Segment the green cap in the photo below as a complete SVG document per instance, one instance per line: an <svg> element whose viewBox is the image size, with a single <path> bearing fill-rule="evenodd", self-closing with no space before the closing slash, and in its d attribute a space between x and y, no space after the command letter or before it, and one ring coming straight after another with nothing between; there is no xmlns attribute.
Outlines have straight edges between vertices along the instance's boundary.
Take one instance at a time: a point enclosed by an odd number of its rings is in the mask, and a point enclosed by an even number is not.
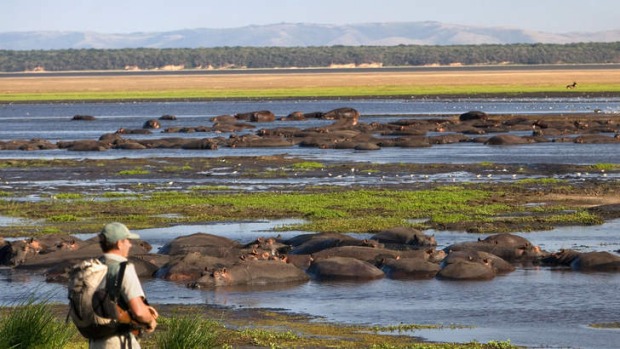
<svg viewBox="0 0 620 349"><path fill-rule="evenodd" d="M116 222L106 224L101 233L109 243L114 243L121 240L128 239L139 239L140 237L138 234L132 233L129 230L124 224Z"/></svg>

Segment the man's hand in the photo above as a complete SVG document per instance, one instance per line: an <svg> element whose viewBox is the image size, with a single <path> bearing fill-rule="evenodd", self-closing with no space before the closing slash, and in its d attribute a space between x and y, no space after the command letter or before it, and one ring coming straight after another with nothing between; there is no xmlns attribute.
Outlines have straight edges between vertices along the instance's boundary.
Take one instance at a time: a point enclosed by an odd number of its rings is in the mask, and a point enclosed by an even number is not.
<svg viewBox="0 0 620 349"><path fill-rule="evenodd" d="M153 319L157 319L159 316L159 315L157 311L154 307L150 306L148 306L149 311L151 314L153 318Z"/></svg>

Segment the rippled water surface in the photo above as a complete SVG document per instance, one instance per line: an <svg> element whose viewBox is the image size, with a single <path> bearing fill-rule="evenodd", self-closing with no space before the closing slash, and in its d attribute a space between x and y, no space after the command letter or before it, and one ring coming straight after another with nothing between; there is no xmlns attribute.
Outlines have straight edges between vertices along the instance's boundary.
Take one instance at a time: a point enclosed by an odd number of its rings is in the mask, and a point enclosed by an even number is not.
<svg viewBox="0 0 620 349"><path fill-rule="evenodd" d="M319 316L331 321L380 325L423 324L460 325L468 328L414 331L410 334L433 341L510 340L515 344L537 347L564 348L614 348L620 337L620 331L592 329L589 325L595 323L607 323L620 321L620 302L617 292L620 285L620 273L584 273L554 270L547 268L519 266L515 272L485 282L455 282L435 280L401 281L386 279L360 283L309 282L304 284L273 288L219 288L215 290L194 290L167 281L151 280L145 282L144 287L151 302L161 304L197 304L204 303L238 307L275 308ZM553 230L520 234L546 250L570 248L586 251L620 249L620 219L596 227L564 227ZM177 236L198 232L207 232L232 238L242 242L249 242L257 237L274 235L267 230L293 221L275 221L194 225L141 230L136 231L156 249ZM12 304L32 292L43 295L52 295L53 301L65 302L66 288L62 285L44 283L41 277L0 268L0 304ZM474 240L479 237L460 232L427 231L435 234L440 248L455 242ZM282 233L291 236L303 233L298 231Z"/></svg>
<svg viewBox="0 0 620 349"><path fill-rule="evenodd" d="M119 103L27 104L0 105L0 140L41 138L56 142L60 140L96 139L103 134L114 132L120 128L133 129L141 128L145 121L166 114L177 115L177 121L162 121L162 129L174 126L184 127L211 126L210 118L214 116L260 110L270 110L280 118L294 111L312 112L317 111L325 112L340 107L353 107L360 111L362 123L376 121L384 123L405 118L425 118L459 114L472 110L480 110L492 114L540 114L543 119L545 114L555 113L591 113L596 110L603 114L620 114L620 98L526 98L522 99L482 99L444 100L440 99L332 100L221 102ZM111 150L103 152L71 152L60 150L28 152L18 151L0 151L0 158L26 157L33 158L49 157L62 158L94 158L184 156L190 157L197 156L214 157L221 156L287 154L314 159L386 162L418 162L469 163L482 161L528 163L568 163L583 164L619 162L615 145L602 144L585 145L544 143L505 147L491 147L480 144L462 144L440 145L429 148L404 149L400 148L385 148L375 152L291 147L283 148L240 149L222 148L216 151L198 151L171 149L143 150ZM324 120L309 120L304 122L292 121L280 121L269 123L258 123L256 129L291 126L305 128L325 125L332 122ZM130 138L192 137L202 138L222 136L215 133L164 133L157 131L150 135L124 135ZM96 121L71 121L72 116L80 114L96 116Z"/></svg>
<svg viewBox="0 0 620 349"><path fill-rule="evenodd" d="M463 325L468 328L417 331L410 333L433 341L510 340L515 344L537 347L564 348L618 348L620 341L620 330L596 330L587 325L594 323L620 322L620 273L583 273L519 266L515 272L485 282L411 281L380 280L362 283L330 283L312 282L280 288L246 290L242 289L192 290L180 285L160 280L148 280L143 284L152 303L195 304L205 303L238 307L259 307L276 308L319 316L331 321L384 325L415 324ZM173 113L179 119L163 126L190 126L209 125L211 116L267 109L281 117L297 109L305 112L324 111L346 106L358 109L364 122L456 115L471 110L482 110L490 114L533 113L589 113L596 109L609 114L620 112L620 99L574 99L466 100L361 100L174 103L67 104L0 105L0 140L40 138L52 140L93 139L122 127L139 129L145 120ZM420 149L384 149L373 152L303 148L265 149L222 149L215 151L109 151L98 153L73 153L64 151L18 152L0 151L0 158L100 158L166 156L209 156L287 154L313 159L383 162L460 163L494 162L499 163L620 163L618 145L537 144L507 147L490 147L474 143L436 146ZM552 251L564 248L610 251L620 250L620 219L598 226L558 228L554 230L521 234L544 249ZM156 248L178 236L198 232L208 232L247 242L259 236L274 235L268 230L292 221L266 221L169 227L137 231ZM63 285L47 284L39 277L5 268L0 270L0 304L12 304L31 293L51 296L53 301L66 302L66 290ZM343 185L380 180L395 182L457 180L475 181L478 174L455 173L431 178L403 177L370 179L358 174L339 178L315 178L316 183ZM435 234L441 248L453 243L479 238L460 232L430 231ZM290 178L283 182L274 181L236 183L250 189L305 184ZM75 114L91 114L98 118L92 122L78 122L69 120ZM298 126L295 122L275 122L257 127ZM26 177L22 185L72 185L68 183L30 183ZM325 124L324 120L305 121L302 127ZM182 137L213 137L208 134L187 134ZM511 180L512 174L507 174L492 180ZM12 217L1 217L0 222L12 222ZM147 137L171 136L156 133ZM285 235L296 235L303 232L286 232ZM218 176L210 176L211 184ZM90 183L95 186L111 183Z"/></svg>

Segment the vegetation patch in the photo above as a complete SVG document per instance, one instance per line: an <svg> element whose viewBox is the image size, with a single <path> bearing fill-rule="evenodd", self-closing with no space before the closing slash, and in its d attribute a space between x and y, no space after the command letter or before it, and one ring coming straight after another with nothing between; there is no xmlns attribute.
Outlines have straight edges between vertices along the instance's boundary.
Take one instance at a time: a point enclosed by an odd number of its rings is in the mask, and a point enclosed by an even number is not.
<svg viewBox="0 0 620 349"><path fill-rule="evenodd" d="M590 327L602 329L620 329L620 322L611 322L609 323L594 323L589 325Z"/></svg>
<svg viewBox="0 0 620 349"><path fill-rule="evenodd" d="M150 171L142 168L136 167L137 168L126 170L122 170L117 173L120 175L130 175L128 176L135 175L145 175L150 173Z"/></svg>
<svg viewBox="0 0 620 349"><path fill-rule="evenodd" d="M295 170L306 170L321 169L326 167L323 163L317 162L312 162L307 161L303 162L294 163L291 167Z"/></svg>

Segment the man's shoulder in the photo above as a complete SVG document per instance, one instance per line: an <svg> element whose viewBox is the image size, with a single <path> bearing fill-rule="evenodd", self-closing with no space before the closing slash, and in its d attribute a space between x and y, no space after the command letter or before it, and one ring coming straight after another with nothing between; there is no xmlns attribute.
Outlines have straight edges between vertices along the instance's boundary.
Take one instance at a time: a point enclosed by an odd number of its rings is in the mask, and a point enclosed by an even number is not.
<svg viewBox="0 0 620 349"><path fill-rule="evenodd" d="M128 259L122 256L115 254L109 253L107 253L103 255L105 261L116 262L120 263L123 262L127 262L128 260Z"/></svg>

